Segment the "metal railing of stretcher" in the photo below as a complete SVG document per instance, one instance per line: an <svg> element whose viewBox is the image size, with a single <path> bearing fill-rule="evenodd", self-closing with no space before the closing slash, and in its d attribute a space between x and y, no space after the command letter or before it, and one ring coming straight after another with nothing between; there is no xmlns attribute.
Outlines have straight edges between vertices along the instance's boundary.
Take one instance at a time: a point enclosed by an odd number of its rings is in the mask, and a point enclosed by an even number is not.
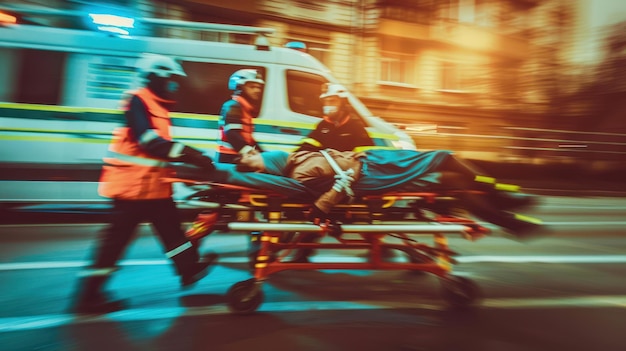
<svg viewBox="0 0 626 351"><path fill-rule="evenodd" d="M224 232L260 232L260 250L250 263L253 278L235 283L227 292L228 307L233 313L248 314L257 310L264 300L262 285L272 274L287 270L398 270L419 271L433 274L440 279L442 297L452 308L466 308L479 302L480 291L477 285L468 278L452 275L452 268L457 254L448 245L447 235L459 235L465 239L475 241L488 234L489 230L464 215L459 215L455 205L455 193L415 192L364 196L351 203L343 203L336 206L331 213L332 221L314 224L306 218L311 202L290 199L278 194L241 186L206 182L193 182L211 186L208 190L199 192L186 203L205 212L219 212L219 218L213 229ZM289 255L299 249L324 250L367 250L368 256L363 262L317 262L288 260ZM405 252L409 260L385 260L385 250ZM418 241L416 236L433 235L433 244ZM302 240L313 235L317 240Z"/></svg>

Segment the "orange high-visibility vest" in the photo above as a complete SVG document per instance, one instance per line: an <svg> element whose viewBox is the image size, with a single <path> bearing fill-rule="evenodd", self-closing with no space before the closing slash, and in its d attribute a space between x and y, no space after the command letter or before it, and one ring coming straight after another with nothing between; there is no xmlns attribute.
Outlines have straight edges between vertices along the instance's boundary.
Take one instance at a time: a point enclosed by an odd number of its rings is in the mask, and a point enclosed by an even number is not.
<svg viewBox="0 0 626 351"><path fill-rule="evenodd" d="M254 144L253 133L253 117L251 111L253 110L253 106L244 98L238 95L233 95L232 99L238 102L241 106L242 115L241 118L241 134L244 140L250 145ZM220 131L220 143L218 149L218 154L227 154L234 155L238 153L228 141L227 138L225 129L227 126L223 125L224 121L220 119L219 133Z"/></svg>
<svg viewBox="0 0 626 351"><path fill-rule="evenodd" d="M163 178L174 177L175 173L167 160L155 158L142 151L137 140L138 136L132 137L130 128L126 127L114 129L112 142L109 147L109 154L103 159L105 163L102 171L98 190L100 195L109 198L132 200L157 199L168 198L172 196L172 189L171 182ZM170 132L171 122L168 111L157 101L163 101L146 88L144 88L132 93L142 100L147 107L150 121L156 132L159 136L167 140L171 140Z"/></svg>

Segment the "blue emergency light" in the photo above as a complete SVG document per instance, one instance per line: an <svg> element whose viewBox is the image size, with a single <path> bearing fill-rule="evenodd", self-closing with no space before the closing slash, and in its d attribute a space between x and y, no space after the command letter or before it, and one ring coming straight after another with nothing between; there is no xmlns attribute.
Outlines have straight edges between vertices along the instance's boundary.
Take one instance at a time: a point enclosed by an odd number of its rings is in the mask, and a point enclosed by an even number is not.
<svg viewBox="0 0 626 351"><path fill-rule="evenodd" d="M97 29L101 31L119 35L130 35L130 29L134 28L135 20L134 18L115 15L109 14L102 14L90 13L89 16Z"/></svg>

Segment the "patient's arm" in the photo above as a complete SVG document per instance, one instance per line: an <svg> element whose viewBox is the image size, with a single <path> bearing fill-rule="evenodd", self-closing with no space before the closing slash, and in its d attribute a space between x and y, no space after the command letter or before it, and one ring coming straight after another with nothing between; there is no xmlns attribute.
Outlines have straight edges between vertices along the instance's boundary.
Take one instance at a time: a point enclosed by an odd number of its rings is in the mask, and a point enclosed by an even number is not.
<svg viewBox="0 0 626 351"><path fill-rule="evenodd" d="M346 196L344 192L339 192L331 188L331 189L323 194L314 202L314 206L320 210L325 213L329 213L334 206L343 200Z"/></svg>

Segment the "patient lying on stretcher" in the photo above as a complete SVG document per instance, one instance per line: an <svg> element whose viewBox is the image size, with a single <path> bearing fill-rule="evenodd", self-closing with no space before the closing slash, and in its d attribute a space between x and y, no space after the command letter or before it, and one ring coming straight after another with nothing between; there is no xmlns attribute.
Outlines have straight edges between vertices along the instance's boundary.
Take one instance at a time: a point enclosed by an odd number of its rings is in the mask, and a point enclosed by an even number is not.
<svg viewBox="0 0 626 351"><path fill-rule="evenodd" d="M437 151L421 152L409 150L388 150L374 149L359 153L351 152L342 152L330 149L324 151L300 151L289 154L281 151L274 151L244 155L239 161L237 169L241 171L262 172L291 178L298 181L315 194L316 199L311 208L309 219L315 222L326 219L333 206L342 201L347 197L397 191L474 190L459 192L459 199L466 210L481 219L501 227L511 234L521 239L537 233L543 227L539 220L511 212L535 205L536 197L517 192L519 187L499 183L458 159L449 151Z"/></svg>

